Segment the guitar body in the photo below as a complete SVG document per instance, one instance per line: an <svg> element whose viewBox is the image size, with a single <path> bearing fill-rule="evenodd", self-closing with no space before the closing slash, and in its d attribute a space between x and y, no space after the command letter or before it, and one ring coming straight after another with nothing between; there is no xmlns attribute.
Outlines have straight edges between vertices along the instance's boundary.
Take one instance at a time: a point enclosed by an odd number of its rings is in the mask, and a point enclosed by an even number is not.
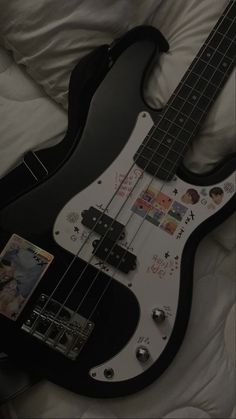
<svg viewBox="0 0 236 419"><path fill-rule="evenodd" d="M142 98L144 76L156 49L156 41L148 39L130 43L120 55L94 94L87 113L86 123L76 148L64 164L46 180L13 201L0 210L0 249L2 260L15 261L17 251L29 251L22 263L25 269L36 271L44 253L46 269L39 269L32 286L15 312L3 311L0 315L1 340L5 351L24 365L29 366L51 380L81 394L98 397L115 397L135 392L154 381L168 366L179 348L187 326L191 305L194 254L199 240L234 211L236 203L235 182L236 157L234 156L211 173L200 176L192 174L182 167L171 181L165 182L143 171L133 160L138 148L153 127L157 113L147 107ZM110 232L107 243L102 239L106 234L107 228ZM115 221L114 230L109 230L110 220Z"/></svg>

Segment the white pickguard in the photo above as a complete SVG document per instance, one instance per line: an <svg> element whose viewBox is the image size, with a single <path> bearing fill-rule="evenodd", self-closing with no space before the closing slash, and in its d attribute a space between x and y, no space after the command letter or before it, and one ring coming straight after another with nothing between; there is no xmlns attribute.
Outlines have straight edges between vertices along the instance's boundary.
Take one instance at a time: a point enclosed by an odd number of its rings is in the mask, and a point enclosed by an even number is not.
<svg viewBox="0 0 236 419"><path fill-rule="evenodd" d="M111 381L120 381L130 379L140 374L152 365L161 354L168 342L174 325L178 303L180 275L180 264L184 246L188 238L196 227L220 209L232 196L235 190L234 173L221 183L213 186L222 189L222 194L216 203L209 194L213 187L194 186L183 181L177 177L170 182L164 183L148 174L142 172L140 168L133 163L133 156L153 125L153 121L148 113L143 112L138 117L136 125L128 142L120 154L101 176L84 190L72 198L58 215L54 227L54 239L62 247L99 268L99 261L95 256L91 257L93 249L92 242L100 236L81 224L81 214L83 210L87 210L92 206L102 211L108 206L107 214L126 226L126 235L124 240L119 243L137 256L137 268L126 275L105 263L102 268L111 276L126 286L129 286L138 299L140 306L140 321L132 337L126 346L115 356L102 365L94 366L90 373L95 380L107 381L104 375L104 370L111 367L114 371L114 375ZM145 363L140 363L136 357L136 349L140 346L147 347L151 358ZM152 317L152 311L156 308L164 309L166 316L165 322L157 325ZM194 203L190 203L189 189L194 190L193 197ZM136 189L130 192L137 181ZM123 205L122 209L117 216L119 210ZM128 177L124 178L129 171Z"/></svg>

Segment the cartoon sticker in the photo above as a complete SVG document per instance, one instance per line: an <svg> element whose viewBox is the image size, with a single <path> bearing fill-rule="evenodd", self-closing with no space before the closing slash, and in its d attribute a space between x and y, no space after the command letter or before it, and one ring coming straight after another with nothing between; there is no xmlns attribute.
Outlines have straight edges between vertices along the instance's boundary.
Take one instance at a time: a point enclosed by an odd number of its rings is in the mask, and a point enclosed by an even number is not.
<svg viewBox="0 0 236 419"><path fill-rule="evenodd" d="M50 254L32 243L15 234L13 234L0 255L0 313L13 320L17 319L37 284L48 268L54 257Z"/></svg>
<svg viewBox="0 0 236 419"><path fill-rule="evenodd" d="M172 235L173 235L178 226L178 223L176 219L168 215L167 214L163 221L160 227L161 228L168 233Z"/></svg>
<svg viewBox="0 0 236 419"><path fill-rule="evenodd" d="M151 189L150 187L148 190L141 192L141 198L147 202L152 203L154 202L156 194L156 191Z"/></svg>
<svg viewBox="0 0 236 419"><path fill-rule="evenodd" d="M147 213L152 207L152 206L142 199L138 198L135 202L132 208L132 211L136 213L138 215L144 218Z"/></svg>
<svg viewBox="0 0 236 419"><path fill-rule="evenodd" d="M190 188L182 195L181 200L183 203L188 204L194 205L195 204L199 201L200 197L199 192L198 194L197 190Z"/></svg>
<svg viewBox="0 0 236 419"><path fill-rule="evenodd" d="M221 204L224 196L224 192L222 188L218 187L213 187L209 192L209 196L211 197L213 202L217 205Z"/></svg>
<svg viewBox="0 0 236 419"><path fill-rule="evenodd" d="M188 208L184 206L176 201L175 200L171 207L168 213L170 216L174 217L177 221L181 221L183 218L188 209Z"/></svg>
<svg viewBox="0 0 236 419"><path fill-rule="evenodd" d="M148 213L146 217L146 220L150 221L153 224L157 226L159 226L159 225L161 221L165 215L165 213L159 209L157 208L152 208Z"/></svg>
<svg viewBox="0 0 236 419"><path fill-rule="evenodd" d="M169 197L163 193L161 192L157 194L155 201L153 205L157 208L158 208L164 211L166 210L170 207L173 200Z"/></svg>

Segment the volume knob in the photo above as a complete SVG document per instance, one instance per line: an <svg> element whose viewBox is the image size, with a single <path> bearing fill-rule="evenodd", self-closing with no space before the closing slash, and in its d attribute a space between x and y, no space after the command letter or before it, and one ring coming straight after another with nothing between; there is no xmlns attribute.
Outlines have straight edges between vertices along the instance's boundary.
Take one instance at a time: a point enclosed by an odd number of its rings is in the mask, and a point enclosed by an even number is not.
<svg viewBox="0 0 236 419"><path fill-rule="evenodd" d="M155 308L152 313L152 317L157 324L161 323L165 320L166 316L164 310L157 308Z"/></svg>
<svg viewBox="0 0 236 419"><path fill-rule="evenodd" d="M141 346L137 348L136 352L136 356L138 360L142 363L143 363L147 362L150 356L150 354L147 348L142 346Z"/></svg>

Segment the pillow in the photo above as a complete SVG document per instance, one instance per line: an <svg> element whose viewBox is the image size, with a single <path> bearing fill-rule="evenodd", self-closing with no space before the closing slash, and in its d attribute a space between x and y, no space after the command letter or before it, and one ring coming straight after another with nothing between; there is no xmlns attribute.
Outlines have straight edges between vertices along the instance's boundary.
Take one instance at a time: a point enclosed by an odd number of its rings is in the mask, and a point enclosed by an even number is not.
<svg viewBox="0 0 236 419"><path fill-rule="evenodd" d="M12 1L6 0L0 0L0 43L4 43L5 47L13 51L17 63L24 64L30 74L45 90L48 94L65 107L67 106L67 94L70 73L78 61L97 46L106 43L111 43L113 39L125 32L131 27L144 22L162 0L150 0L146 1L140 0L72 0L68 1L60 0L39 0L35 1L29 0L16 0Z"/></svg>

